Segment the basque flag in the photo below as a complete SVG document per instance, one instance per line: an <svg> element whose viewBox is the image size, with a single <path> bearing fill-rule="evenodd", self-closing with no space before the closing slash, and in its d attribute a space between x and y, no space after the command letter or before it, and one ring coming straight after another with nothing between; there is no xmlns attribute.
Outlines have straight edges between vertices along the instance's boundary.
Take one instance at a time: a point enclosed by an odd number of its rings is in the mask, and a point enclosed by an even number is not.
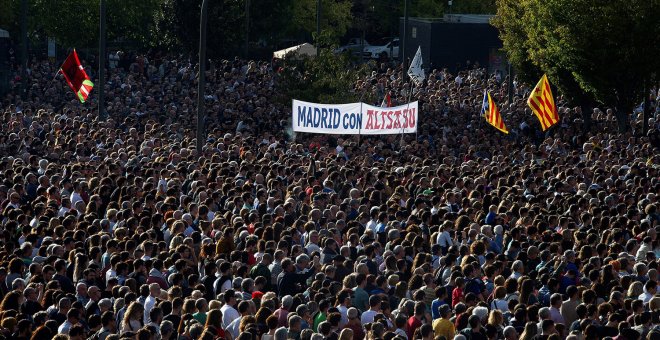
<svg viewBox="0 0 660 340"><path fill-rule="evenodd" d="M94 85L84 70L81 64L75 49L74 49L64 62L59 70L64 76L69 86L76 94L81 103L84 103L88 97Z"/></svg>

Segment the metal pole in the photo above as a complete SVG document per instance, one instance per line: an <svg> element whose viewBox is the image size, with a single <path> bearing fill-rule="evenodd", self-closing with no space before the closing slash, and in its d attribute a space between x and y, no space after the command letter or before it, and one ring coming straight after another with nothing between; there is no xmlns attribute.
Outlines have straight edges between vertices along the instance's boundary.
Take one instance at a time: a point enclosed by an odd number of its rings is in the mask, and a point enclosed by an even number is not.
<svg viewBox="0 0 660 340"><path fill-rule="evenodd" d="M317 4L316 23L316 55L319 56L320 54L320 43L319 43L321 28L320 30L321 8L321 0L317 0Z"/></svg>
<svg viewBox="0 0 660 340"><path fill-rule="evenodd" d="M98 109L99 119L105 119L106 117L104 97L105 71L106 49L106 0L100 0L100 25L99 48L99 57L98 74L99 84L97 84L98 90Z"/></svg>
<svg viewBox="0 0 660 340"><path fill-rule="evenodd" d="M200 29L199 52L198 92L197 105L197 121L196 144L196 148L198 156L201 156L204 143L203 139L204 133L205 99L204 100L206 59L206 37L207 15L207 9L208 1L204 0L202 2L200 17Z"/></svg>
<svg viewBox="0 0 660 340"><path fill-rule="evenodd" d="M511 62L508 62L508 101L510 105L513 101L513 88L512 69Z"/></svg>
<svg viewBox="0 0 660 340"><path fill-rule="evenodd" d="M28 45L27 30L27 17L28 7L27 0L22 0L21 3L21 88L21 97L26 100L27 96L27 73L26 71L28 63L28 50L27 43Z"/></svg>
<svg viewBox="0 0 660 340"><path fill-rule="evenodd" d="M409 14L408 12L409 6L409 0L404 0L404 19L403 32L403 36L401 40L402 43L400 47L400 54L403 71L403 76L405 80L406 77L406 58L407 38L407 34Z"/></svg>
<svg viewBox="0 0 660 340"><path fill-rule="evenodd" d="M246 60L248 58L249 50L249 36L250 8L250 0L246 0L246 5L245 9L246 15L246 22L245 24L246 26L245 31L246 29L245 38L245 56Z"/></svg>
<svg viewBox="0 0 660 340"><path fill-rule="evenodd" d="M643 106L642 121L643 119L642 130L643 136L647 135L649 128L648 121L651 116L651 112L649 90L649 83L648 78L644 80L643 92L644 96Z"/></svg>

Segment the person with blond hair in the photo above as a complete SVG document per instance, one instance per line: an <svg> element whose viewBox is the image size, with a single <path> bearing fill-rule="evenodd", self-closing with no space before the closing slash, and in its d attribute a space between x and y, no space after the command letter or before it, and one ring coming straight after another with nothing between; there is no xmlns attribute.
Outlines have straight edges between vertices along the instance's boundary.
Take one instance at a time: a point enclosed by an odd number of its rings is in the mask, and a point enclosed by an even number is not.
<svg viewBox="0 0 660 340"><path fill-rule="evenodd" d="M144 306L137 301L133 301L128 307L121 322L119 329L120 329L120 333L131 332L137 332L143 326L144 312Z"/></svg>

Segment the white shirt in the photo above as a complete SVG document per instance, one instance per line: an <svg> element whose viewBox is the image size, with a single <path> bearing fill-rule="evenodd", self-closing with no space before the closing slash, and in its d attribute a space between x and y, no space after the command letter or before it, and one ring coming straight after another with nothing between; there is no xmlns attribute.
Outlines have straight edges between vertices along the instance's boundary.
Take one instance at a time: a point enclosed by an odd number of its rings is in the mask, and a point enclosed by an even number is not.
<svg viewBox="0 0 660 340"><path fill-rule="evenodd" d="M110 279L118 277L116 271L112 268L110 268L106 273L106 281L107 283Z"/></svg>
<svg viewBox="0 0 660 340"><path fill-rule="evenodd" d="M58 333L61 334L69 334L70 329L73 325L67 319L58 329Z"/></svg>
<svg viewBox="0 0 660 340"><path fill-rule="evenodd" d="M337 308L339 311L341 315L341 318L339 323L339 327L342 328L348 323L348 319L347 315L348 307L341 305L337 306Z"/></svg>
<svg viewBox="0 0 660 340"><path fill-rule="evenodd" d="M495 299L491 302L490 306L492 311L493 310L496 309L502 311L500 312L504 313L509 311L508 307L508 303L506 300L502 299Z"/></svg>
<svg viewBox="0 0 660 340"><path fill-rule="evenodd" d="M378 222L377 220L370 220L366 225L366 229L369 230L371 230L375 232L376 227Z"/></svg>
<svg viewBox="0 0 660 340"><path fill-rule="evenodd" d="M240 324L242 317L238 317L229 324L226 329L232 336L232 338L236 339L239 336ZM223 316L224 318L224 313Z"/></svg>
<svg viewBox="0 0 660 340"><path fill-rule="evenodd" d="M70 209L66 207L61 207L58 212L58 217L62 217L63 216L70 211Z"/></svg>
<svg viewBox="0 0 660 340"><path fill-rule="evenodd" d="M361 321L362 325L366 325L368 323L372 323L374 322L374 318L377 313L377 312L370 309L361 314Z"/></svg>
<svg viewBox="0 0 660 340"><path fill-rule="evenodd" d="M226 304L220 309L222 313L222 322L223 326L225 329L235 320L241 317L240 316L240 315L236 309L231 306L227 304Z"/></svg>
<svg viewBox="0 0 660 340"><path fill-rule="evenodd" d="M143 320L145 325L151 322L150 317L150 313L151 311L154 307L156 303L156 298L149 295L146 299L144 305L144 316Z"/></svg>
<svg viewBox="0 0 660 340"><path fill-rule="evenodd" d="M403 329L399 328L398 328L393 332L396 334L405 338L406 339L408 339L407 334Z"/></svg>
<svg viewBox="0 0 660 340"><path fill-rule="evenodd" d="M321 248L316 244L310 242L310 244L309 242L305 248L307 250L307 254L311 254L315 251L321 252Z"/></svg>
<svg viewBox="0 0 660 340"><path fill-rule="evenodd" d="M83 201L83 200L80 194L79 194L74 191L71 195L70 198L71 206L75 207L76 203L79 201Z"/></svg>
<svg viewBox="0 0 660 340"><path fill-rule="evenodd" d="M442 231L437 237L436 243L440 245L442 247L451 247L453 244L450 234L446 231Z"/></svg>
<svg viewBox="0 0 660 340"><path fill-rule="evenodd" d="M654 295L647 292L643 292L645 293L640 294L638 298L638 299L642 300L644 304L648 303L650 300L650 299L654 297Z"/></svg>

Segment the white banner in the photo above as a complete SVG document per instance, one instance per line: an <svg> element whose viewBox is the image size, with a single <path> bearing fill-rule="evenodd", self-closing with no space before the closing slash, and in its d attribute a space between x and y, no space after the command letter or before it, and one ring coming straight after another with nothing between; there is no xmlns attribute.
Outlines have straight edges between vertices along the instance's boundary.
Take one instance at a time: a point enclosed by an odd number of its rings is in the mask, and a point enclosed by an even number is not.
<svg viewBox="0 0 660 340"><path fill-rule="evenodd" d="M412 133L417 132L418 112L418 101L395 107L382 107L374 106L363 103L335 104L320 104L294 100L292 110L292 119L293 131L300 132L335 134L355 134L370 135Z"/></svg>

